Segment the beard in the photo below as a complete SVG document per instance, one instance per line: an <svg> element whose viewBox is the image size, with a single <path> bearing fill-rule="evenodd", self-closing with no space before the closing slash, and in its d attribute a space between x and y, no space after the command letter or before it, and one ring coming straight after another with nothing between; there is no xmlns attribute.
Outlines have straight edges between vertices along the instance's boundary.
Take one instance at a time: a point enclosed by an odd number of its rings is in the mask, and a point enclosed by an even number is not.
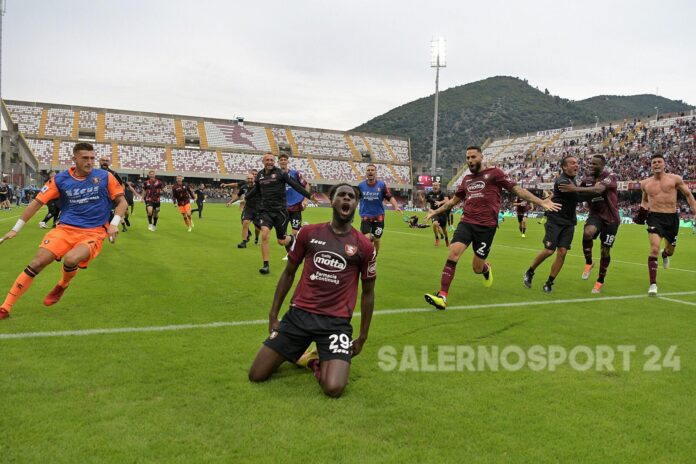
<svg viewBox="0 0 696 464"><path fill-rule="evenodd" d="M476 163L472 166L469 166L469 170L473 173L477 173L480 171L481 167L481 163L479 162L480 163Z"/></svg>
<svg viewBox="0 0 696 464"><path fill-rule="evenodd" d="M343 218L340 213L341 213L340 209L336 209L334 206L333 211L333 219L340 224L343 225L352 223L355 215L355 209L348 217L344 218Z"/></svg>

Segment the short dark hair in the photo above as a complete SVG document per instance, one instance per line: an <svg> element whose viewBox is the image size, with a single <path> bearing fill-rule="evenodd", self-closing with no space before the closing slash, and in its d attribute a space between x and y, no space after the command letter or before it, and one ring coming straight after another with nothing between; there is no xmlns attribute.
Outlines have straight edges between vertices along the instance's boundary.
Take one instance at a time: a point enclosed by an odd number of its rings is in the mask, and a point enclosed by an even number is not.
<svg viewBox="0 0 696 464"><path fill-rule="evenodd" d="M599 154L596 154L592 156L592 158L596 158L600 160L601 160L602 164L605 165L606 165L606 159L603 155Z"/></svg>
<svg viewBox="0 0 696 464"><path fill-rule="evenodd" d="M482 153L482 151L480 147L479 146L471 145L466 148L466 151L472 150L479 151L477 152Z"/></svg>
<svg viewBox="0 0 696 464"><path fill-rule="evenodd" d="M651 161L656 158L662 158L664 161L664 157L663 154L659 153L654 153L650 158Z"/></svg>
<svg viewBox="0 0 696 464"><path fill-rule="evenodd" d="M338 189L344 186L350 187L355 193L356 195L356 199L360 199L361 195L361 194L360 190L356 187L350 184L346 183L340 183L331 187L328 193L329 199L331 201L333 201L333 199Z"/></svg>
<svg viewBox="0 0 696 464"><path fill-rule="evenodd" d="M284 159L282 158L289 159L289 155L288 157L287 153L282 153L278 155L278 159Z"/></svg>
<svg viewBox="0 0 696 464"><path fill-rule="evenodd" d="M564 167L567 165L567 161L571 158L577 158L573 155L567 155L563 157L561 161L561 166Z"/></svg>
<svg viewBox="0 0 696 464"><path fill-rule="evenodd" d="M94 151L94 148L92 144L87 142L80 142L76 144L75 144L73 148L73 155L75 155L80 151Z"/></svg>

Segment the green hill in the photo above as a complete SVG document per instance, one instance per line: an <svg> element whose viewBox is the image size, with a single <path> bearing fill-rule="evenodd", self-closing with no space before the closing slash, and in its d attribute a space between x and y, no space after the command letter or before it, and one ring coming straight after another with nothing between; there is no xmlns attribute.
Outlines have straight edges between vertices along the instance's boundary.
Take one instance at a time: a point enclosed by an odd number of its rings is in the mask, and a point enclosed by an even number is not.
<svg viewBox="0 0 696 464"><path fill-rule="evenodd" d="M594 124L596 115L601 122L654 115L656 106L664 113L687 111L694 107L679 101L675 101L654 95L616 96L599 96L580 101L571 101L530 86L526 81L512 77L499 76L448 89L440 93L439 102L438 145L438 166L456 160L461 161L462 150L469 144L482 144L488 137L501 137L509 133L517 134L561 127ZM355 128L356 131L410 136L414 162L430 160L432 141L434 94L398 107Z"/></svg>

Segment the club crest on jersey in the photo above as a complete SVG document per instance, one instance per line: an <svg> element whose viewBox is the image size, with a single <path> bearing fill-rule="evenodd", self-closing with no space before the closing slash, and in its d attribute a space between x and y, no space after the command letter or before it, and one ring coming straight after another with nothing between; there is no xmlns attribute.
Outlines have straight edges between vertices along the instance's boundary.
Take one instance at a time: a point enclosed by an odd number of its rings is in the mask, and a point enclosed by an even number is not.
<svg viewBox="0 0 696 464"><path fill-rule="evenodd" d="M276 174L275 173L271 175L271 178L274 179L276 178Z"/></svg>
<svg viewBox="0 0 696 464"><path fill-rule="evenodd" d="M356 253L358 249L357 246L348 244L346 244L345 247L345 251L348 256L352 256Z"/></svg>
<svg viewBox="0 0 696 464"><path fill-rule="evenodd" d="M100 179L97 177L96 177L92 179L92 183L94 184L98 184L100 183Z"/></svg>

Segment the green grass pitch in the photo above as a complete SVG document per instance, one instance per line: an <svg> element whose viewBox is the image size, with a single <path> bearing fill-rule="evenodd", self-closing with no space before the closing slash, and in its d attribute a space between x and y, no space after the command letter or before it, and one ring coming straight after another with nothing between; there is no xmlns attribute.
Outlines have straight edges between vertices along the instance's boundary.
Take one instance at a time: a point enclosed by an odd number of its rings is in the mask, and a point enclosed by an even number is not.
<svg viewBox="0 0 696 464"><path fill-rule="evenodd" d="M164 205L157 232L148 232L143 204L137 204L131 230L120 234L116 246L105 243L101 254L86 271L80 271L58 305L45 309L41 300L59 279L59 265L48 266L14 308L11 318L0 322L0 462L106 463L319 462L694 462L696 450L696 236L682 228L671 269L658 271L659 290L666 298L647 298L647 237L643 226L625 225L620 228L602 295L590 295L597 268L589 281L581 281L580 227L552 295L541 292L552 259L540 266L532 290L522 287L521 276L542 246L543 227L530 218L526 240L518 235L516 218L508 218L498 230L490 257L495 281L489 290L471 270L471 251L467 249L458 267L446 311L429 310L422 293L436 291L448 250L434 247L431 230L410 230L397 214L389 213L377 267L376 310L366 348L354 361L345 395L337 400L326 399L309 371L285 364L272 380L260 385L248 382L246 372L267 331L266 320L276 282L284 266L284 250L272 242L271 275L259 276L260 247L235 248L240 239L239 209L207 204L204 217L189 234L174 206ZM436 365L438 347L521 347L524 351L533 346L636 346L629 369L578 371L565 362L554 370L533 368L419 371L401 364L409 348ZM31 258L43 235L34 217L17 238L0 246L0 290L2 297ZM673 345L681 369L645 370L650 345L661 349L660 365ZM384 370L380 353L385 347L394 350L401 369ZM329 220L330 210L316 208L304 213L310 223ZM0 213L0 230L10 230L18 211ZM147 330L84 334L87 329L152 328ZM67 332L83 335L27 337L26 333ZM209 326L214 322L241 323Z"/></svg>

